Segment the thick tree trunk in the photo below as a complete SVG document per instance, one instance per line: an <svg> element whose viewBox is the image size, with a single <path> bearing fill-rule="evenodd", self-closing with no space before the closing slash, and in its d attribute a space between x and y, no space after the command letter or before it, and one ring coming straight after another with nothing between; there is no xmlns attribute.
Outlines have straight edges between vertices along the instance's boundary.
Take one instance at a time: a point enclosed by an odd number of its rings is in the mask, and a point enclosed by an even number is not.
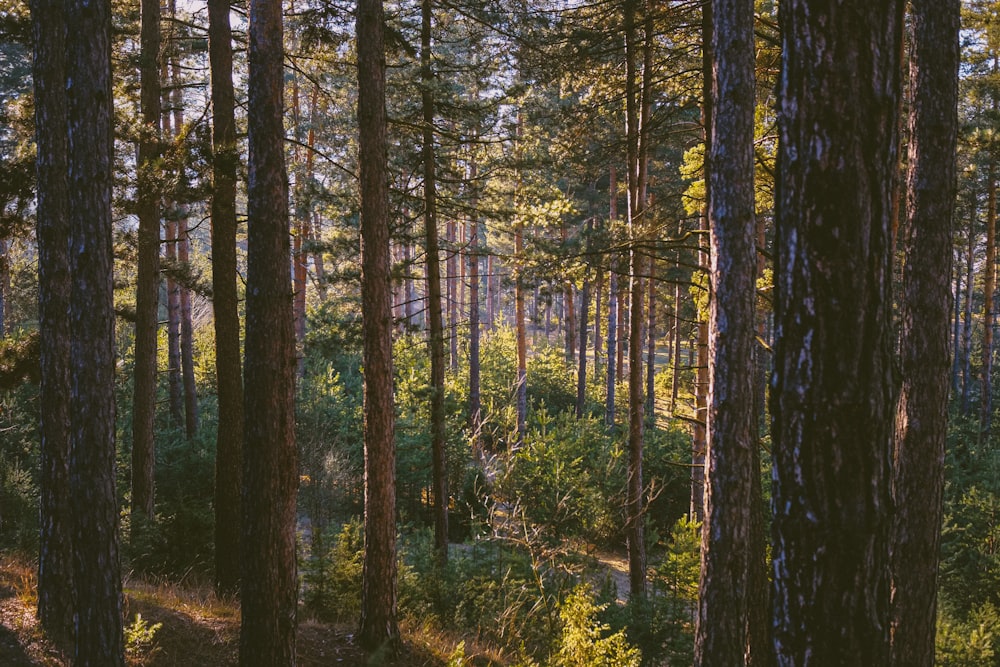
<svg viewBox="0 0 1000 667"><path fill-rule="evenodd" d="M426 253L426 285L429 315L429 341L431 364L430 393L431 404L432 476L435 524L435 548L438 565L445 566L448 559L448 491L444 394L445 364L440 258L437 224L435 135L434 126L434 73L432 69L431 36L432 9L430 0L421 0L421 71L422 85L423 141L422 154L424 182L424 214Z"/></svg>
<svg viewBox="0 0 1000 667"><path fill-rule="evenodd" d="M753 145L754 133L754 0L713 0L710 40L714 63L711 87L711 118L706 165L709 223L711 232L709 374L708 448L698 616L694 665L738 665L744 662L748 644L750 566L754 562L750 551L753 465L756 443L754 346L756 342L755 288L757 271Z"/></svg>
<svg viewBox="0 0 1000 667"><path fill-rule="evenodd" d="M71 286L69 314L70 345L70 492L77 514L73 536L76 640L73 663L76 667L124 665L121 576L118 549L118 511L115 478L115 371L112 230L113 121L111 62L111 10L109 2L69 2L66 7L66 83L68 130L68 203Z"/></svg>
<svg viewBox="0 0 1000 667"><path fill-rule="evenodd" d="M900 367L902 382L896 417L892 487L895 512L892 531L892 619L890 664L899 667L930 667L934 665L938 558L942 517L950 358L949 327L953 247L952 232L956 186L956 155L960 9L960 0L915 0L911 3L912 55L910 63L911 92L905 251L900 315L901 328Z"/></svg>
<svg viewBox="0 0 1000 667"><path fill-rule="evenodd" d="M214 306L218 414L215 479L215 588L220 595L238 593L240 580L240 523L243 458L243 390L240 354L240 324L238 308L236 236L237 232L236 195L238 154L234 113L235 98L232 77L232 38L229 14L231 0L209 0L209 53L211 68L211 93L213 113L213 186L211 207L212 275Z"/></svg>
<svg viewBox="0 0 1000 667"><path fill-rule="evenodd" d="M46 407L40 411L40 474L39 485L40 521L38 584L38 618L45 632L62 646L70 648L73 637L74 594L72 538L75 502L70 485L70 324L66 315L70 308L71 281L69 248L67 159L68 153L65 45L65 4L59 0L33 0L31 7L33 46L33 80L35 100L37 191L36 221L37 225L40 351L40 403Z"/></svg>
<svg viewBox="0 0 1000 667"><path fill-rule="evenodd" d="M137 197L138 235L135 346L131 471L132 475L132 493L131 524L135 529L154 517L154 424L157 383L157 338L159 306L160 190L156 184L156 163L160 154L160 5L159 0L144 0L141 4L140 104L143 125L139 140L137 172Z"/></svg>
<svg viewBox="0 0 1000 667"><path fill-rule="evenodd" d="M394 653L400 642L396 613L396 579L395 466L391 299L391 275L389 261L389 242L388 177L385 96L384 12L381 0L358 0L357 12L359 156L361 204L361 253L364 344L365 549L362 582L362 610L358 634L361 645L371 652L384 647Z"/></svg>
<svg viewBox="0 0 1000 667"><path fill-rule="evenodd" d="M295 504L298 480L294 400L296 361L291 288L288 269L290 262L288 183L284 152L283 104L283 29L280 0L250 0L248 120L248 211L244 421L245 426L241 608L240 665L294 665L295 655L297 588L295 549Z"/></svg>
<svg viewBox="0 0 1000 667"><path fill-rule="evenodd" d="M774 473L773 493L774 641L778 665L885 665L889 658L889 535L891 506L889 482L894 399L892 383L891 232L894 182L898 161L898 112L903 0L875 4L858 0L834 3L787 0L782 4L783 70L778 100L780 150L776 202L775 320L776 324L775 370L771 396Z"/></svg>

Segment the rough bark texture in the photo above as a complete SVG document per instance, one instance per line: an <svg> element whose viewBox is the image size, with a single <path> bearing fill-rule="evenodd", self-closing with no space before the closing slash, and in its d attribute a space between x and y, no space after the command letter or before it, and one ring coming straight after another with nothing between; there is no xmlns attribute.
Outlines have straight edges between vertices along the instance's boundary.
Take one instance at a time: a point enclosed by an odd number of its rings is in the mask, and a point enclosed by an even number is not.
<svg viewBox="0 0 1000 667"><path fill-rule="evenodd" d="M900 350L901 387L896 419L892 488L895 512L892 535L892 594L891 665L898 667L929 667L934 664L938 556L941 527L950 361L949 320L951 315L952 233L956 186L956 157L960 0L913 0L911 4L912 54L910 62L911 106L903 280L900 308L901 341Z"/></svg>
<svg viewBox="0 0 1000 667"><path fill-rule="evenodd" d="M241 603L240 665L294 665L295 657L297 585L295 551L295 505L298 477L294 424L295 351L290 274L288 183L284 153L284 129L282 123L283 63L281 0L252 0L250 6L248 118L248 214L245 364L245 434L243 508L243 543Z"/></svg>
<svg viewBox="0 0 1000 667"><path fill-rule="evenodd" d="M33 78L35 101L37 190L36 233L38 247L39 323L41 342L41 372L40 403L46 407L40 411L40 527L38 585L38 618L47 634L68 648L72 639L74 611L72 525L75 504L69 487L70 439L70 330L68 318L70 295L67 165L67 126L65 84L65 4L59 0L34 0L31 5L33 40Z"/></svg>
<svg viewBox="0 0 1000 667"><path fill-rule="evenodd" d="M757 265L754 211L753 149L754 127L754 71L753 0L714 0L711 39L714 62L710 138L708 219L711 231L711 283L709 355L708 450L698 618L695 649L695 665L742 665L747 645L750 551L751 489L756 441L754 387L755 308Z"/></svg>
<svg viewBox="0 0 1000 667"><path fill-rule="evenodd" d="M209 54L211 66L211 89L213 116L213 188L211 208L212 273L215 327L218 416L215 482L215 588L220 595L238 592L240 572L240 508L242 484L243 416L243 391L240 352L240 325L238 309L236 233L236 188L238 159L234 113L235 98L232 77L232 41L229 0L209 0Z"/></svg>
<svg viewBox="0 0 1000 667"><path fill-rule="evenodd" d="M773 498L774 642L778 665L885 665L889 656L889 481L893 412L890 282L892 193L898 158L897 114L899 98L903 0L886 2L785 0L782 4L783 70L778 97L780 150L776 202L776 342L771 399L774 446Z"/></svg>
<svg viewBox="0 0 1000 667"><path fill-rule="evenodd" d="M435 524L435 549L438 562L442 565L447 564L448 546L448 488L446 451L445 396L444 382L445 378L444 333L439 242L437 225L435 135L434 128L434 75L431 63L431 33L432 9L430 0L421 0L421 64L423 124L422 133L422 154L424 177L424 214L426 253L426 276L429 313L429 341L431 364L430 393L431 404L432 476Z"/></svg>
<svg viewBox="0 0 1000 667"><path fill-rule="evenodd" d="M154 423L157 383L157 348L159 276L160 214L160 192L156 184L155 166L160 153L160 5L159 0L142 0L141 5L140 102L142 122L138 151L138 181L137 194L138 240L137 273L132 445L132 525L137 527L154 516Z"/></svg>
<svg viewBox="0 0 1000 667"><path fill-rule="evenodd" d="M359 90L358 98L361 204L361 248L364 345L365 546L359 642L371 652L383 647L394 653L400 641L396 615L395 482L395 460L393 396L391 290L385 90L384 15L382 0L359 0L357 8L357 34Z"/></svg>
<svg viewBox="0 0 1000 667"><path fill-rule="evenodd" d="M118 548L118 511L115 481L115 379L112 226L113 116L111 74L111 3L82 0L66 5L67 32L66 83L68 131L68 206L71 283L69 322L71 334L70 359L71 424L70 492L77 513L74 529L74 583L77 597L74 663L77 667L124 665L121 576Z"/></svg>

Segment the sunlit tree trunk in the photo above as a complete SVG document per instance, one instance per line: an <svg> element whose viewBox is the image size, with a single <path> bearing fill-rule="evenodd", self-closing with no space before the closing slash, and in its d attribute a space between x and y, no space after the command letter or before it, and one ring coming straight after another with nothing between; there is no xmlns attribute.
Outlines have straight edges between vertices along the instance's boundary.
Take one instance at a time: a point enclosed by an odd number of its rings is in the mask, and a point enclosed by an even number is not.
<svg viewBox="0 0 1000 667"><path fill-rule="evenodd" d="M900 310L900 373L902 382L896 416L894 461L892 483L894 509L891 547L892 565L892 620L890 664L896 667L930 667L934 665L938 558L942 517L950 358L949 327L953 248L952 233L956 186L956 162L960 10L960 0L912 0L911 18L910 103L906 215L907 219Z"/></svg>
<svg viewBox="0 0 1000 667"><path fill-rule="evenodd" d="M138 236L134 381L132 437L132 508L131 525L137 528L154 517L154 424L157 382L157 337L159 310L160 189L157 183L156 164L160 154L160 5L159 0L145 0L141 5L140 104L143 125L139 139L137 171L137 198Z"/></svg>
<svg viewBox="0 0 1000 667"><path fill-rule="evenodd" d="M617 370L620 357L618 339L618 276L615 258L612 257L609 267L609 300L607 336L606 346L607 352L605 421L607 426L613 427L615 423ZM618 218L617 199L618 195L617 186L617 176L615 167L611 165L609 190L610 202L610 218L612 226Z"/></svg>
<svg viewBox="0 0 1000 667"><path fill-rule="evenodd" d="M991 158L987 171L987 210L985 259L983 267L984 280L983 323L980 404L980 431L979 436L981 444L988 443L991 435L993 405L992 396L993 337L995 326L994 295L995 294L997 269L996 262L996 233L997 211L996 182L995 165Z"/></svg>
<svg viewBox="0 0 1000 667"><path fill-rule="evenodd" d="M743 665L748 647L750 553L753 466L756 441L754 347L756 343L755 287L757 272L753 143L754 135L754 0L712 0L709 36L713 63L711 83L711 121L708 131L706 174L708 197L708 219L711 231L708 448L698 616L695 649L695 666Z"/></svg>

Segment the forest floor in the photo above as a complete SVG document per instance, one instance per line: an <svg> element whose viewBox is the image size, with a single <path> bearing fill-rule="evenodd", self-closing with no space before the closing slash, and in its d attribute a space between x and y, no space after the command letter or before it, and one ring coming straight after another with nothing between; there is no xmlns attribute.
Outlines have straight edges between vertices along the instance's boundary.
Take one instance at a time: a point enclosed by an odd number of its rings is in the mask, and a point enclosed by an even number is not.
<svg viewBox="0 0 1000 667"><path fill-rule="evenodd" d="M237 664L239 637L239 611L236 602L217 599L210 588L130 580L125 585L125 613L127 660L129 667L223 667ZM3 554L0 558L0 664L4 667L64 667L70 662L41 631L35 615L36 595L34 565L28 560ZM387 667L445 666L459 639L434 634L419 628L402 628L404 646L402 655L394 661L367 661L364 653L353 641L353 627L332 625L302 618L297 631L297 664L302 667L383 665ZM467 646L465 653L470 665L497 665L491 656ZM159 625L148 642L141 641L143 623L147 627Z"/></svg>

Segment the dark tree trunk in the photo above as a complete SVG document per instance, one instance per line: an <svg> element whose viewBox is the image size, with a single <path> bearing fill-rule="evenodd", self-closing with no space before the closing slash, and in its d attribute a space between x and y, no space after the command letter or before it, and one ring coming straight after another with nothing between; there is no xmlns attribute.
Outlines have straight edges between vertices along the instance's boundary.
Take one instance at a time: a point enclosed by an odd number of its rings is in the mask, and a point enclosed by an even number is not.
<svg viewBox="0 0 1000 667"><path fill-rule="evenodd" d="M895 512L892 533L892 600L891 665L898 667L930 667L934 664L938 557L941 529L950 364L949 327L953 248L952 231L956 186L956 157L960 0L913 0L911 4L912 52L910 63L911 99L906 213L907 217L900 316L901 329L900 366L902 383L896 417L892 487Z"/></svg>
<svg viewBox="0 0 1000 667"><path fill-rule="evenodd" d="M749 569L753 563L750 538L754 452L756 445L754 345L756 341L755 288L757 273L753 142L754 136L754 0L713 0L710 40L714 63L711 87L712 108L707 165L708 217L711 232L709 374L708 450L698 618L695 649L695 665L737 665L745 663L749 617Z"/></svg>
<svg viewBox="0 0 1000 667"><path fill-rule="evenodd" d="M183 285L179 291L182 375L184 392L185 433L188 439L193 440L197 434L199 426L199 413L194 366L194 339L191 299L191 289ZM178 220L178 261L181 267L190 266L188 227L185 206L185 215Z"/></svg>
<svg viewBox="0 0 1000 667"><path fill-rule="evenodd" d="M456 372L458 367L458 337L457 332L459 307L457 267L456 236L456 222L450 218L446 225L446 234L447 248L446 273L448 316L449 365L451 372Z"/></svg>
<svg viewBox="0 0 1000 667"><path fill-rule="evenodd" d="M232 38L229 15L231 0L209 0L209 53L211 65L211 93L213 112L213 186L211 208L212 273L216 354L218 415L215 487L215 588L222 595L238 593L240 577L240 506L242 489L243 413L243 391L240 352L240 324L238 308L236 235L237 231L236 194L238 155L234 114L235 99L232 78Z"/></svg>
<svg viewBox="0 0 1000 667"><path fill-rule="evenodd" d="M656 262L655 257L650 257L647 284L647 316L646 335L647 339L645 350L646 354L645 369L645 416L647 423L650 427L655 426L656 420L655 368L656 346Z"/></svg>
<svg viewBox="0 0 1000 667"><path fill-rule="evenodd" d="M774 644L779 665L885 665L889 658L889 536L891 505L889 482L894 401L892 384L891 233L894 182L898 161L898 113L903 0L875 4L858 0L837 3L788 0L782 3L783 73L778 95L780 149L776 203L775 321L776 325L775 369L771 392L774 480L773 488Z"/></svg>
<svg viewBox="0 0 1000 667"><path fill-rule="evenodd" d="M69 2L66 7L66 83L68 130L68 166L71 291L69 307L71 424L70 435L70 492L77 514L73 536L76 601L76 639L73 664L79 667L124 665L121 577L118 548L118 511L115 480L115 375L112 228L113 115L111 65L111 10L109 2Z"/></svg>
<svg viewBox="0 0 1000 667"><path fill-rule="evenodd" d="M296 361L290 276L288 184L284 153L283 104L283 29L280 0L250 0L248 118L248 214L244 413L245 427L243 508L240 665L294 665L295 657L297 586L295 550L295 504L298 479L294 401Z"/></svg>
<svg viewBox="0 0 1000 667"><path fill-rule="evenodd" d="M385 89L384 15L382 0L359 0L357 10L359 156L361 205L361 249L364 350L365 542L359 643L371 652L384 647L395 653L400 641L396 612L396 585L395 460L392 349L391 289Z"/></svg>
<svg viewBox="0 0 1000 667"><path fill-rule="evenodd" d="M135 345L132 446L132 527L137 528L154 516L154 423L157 385L157 340L158 320L160 222L160 190L156 183L155 166L160 154L160 5L159 0L144 0L141 4L140 104L143 125L139 140L137 174L138 255L137 267Z"/></svg>
<svg viewBox="0 0 1000 667"><path fill-rule="evenodd" d="M31 6L37 159L37 224L41 385L39 402L46 407L40 411L40 526L38 584L38 618L45 632L62 646L69 648L72 642L74 605L72 535L75 503L70 486L70 325L66 314L70 309L71 284L69 247L67 161L68 141L65 84L65 4L58 0L33 0Z"/></svg>
<svg viewBox="0 0 1000 667"><path fill-rule="evenodd" d="M474 456L478 459L482 454L482 444L481 435L482 425L480 347L480 315L479 238L479 230L476 198L475 195L471 206L472 216L470 223L469 262L469 409L469 426L472 436L472 448ZM474 160L470 163L470 180L476 189L476 164Z"/></svg>
<svg viewBox="0 0 1000 667"><path fill-rule="evenodd" d="M429 311L429 342L431 362L430 395L431 403L432 477L435 523L435 548L438 565L445 566L448 559L448 489L446 449L446 433L444 396L445 364L440 258L437 224L435 142L434 122L435 108L433 87L435 74L432 69L431 36L432 9L430 0L421 0L421 63L423 130L424 209L427 290Z"/></svg>
<svg viewBox="0 0 1000 667"><path fill-rule="evenodd" d="M961 412L966 417L970 412L972 376L971 362L972 352L972 331L973 315L972 311L974 287L974 274L976 239L977 198L974 191L970 199L970 210L966 256L966 278L965 285L966 289L962 336L963 342Z"/></svg>

